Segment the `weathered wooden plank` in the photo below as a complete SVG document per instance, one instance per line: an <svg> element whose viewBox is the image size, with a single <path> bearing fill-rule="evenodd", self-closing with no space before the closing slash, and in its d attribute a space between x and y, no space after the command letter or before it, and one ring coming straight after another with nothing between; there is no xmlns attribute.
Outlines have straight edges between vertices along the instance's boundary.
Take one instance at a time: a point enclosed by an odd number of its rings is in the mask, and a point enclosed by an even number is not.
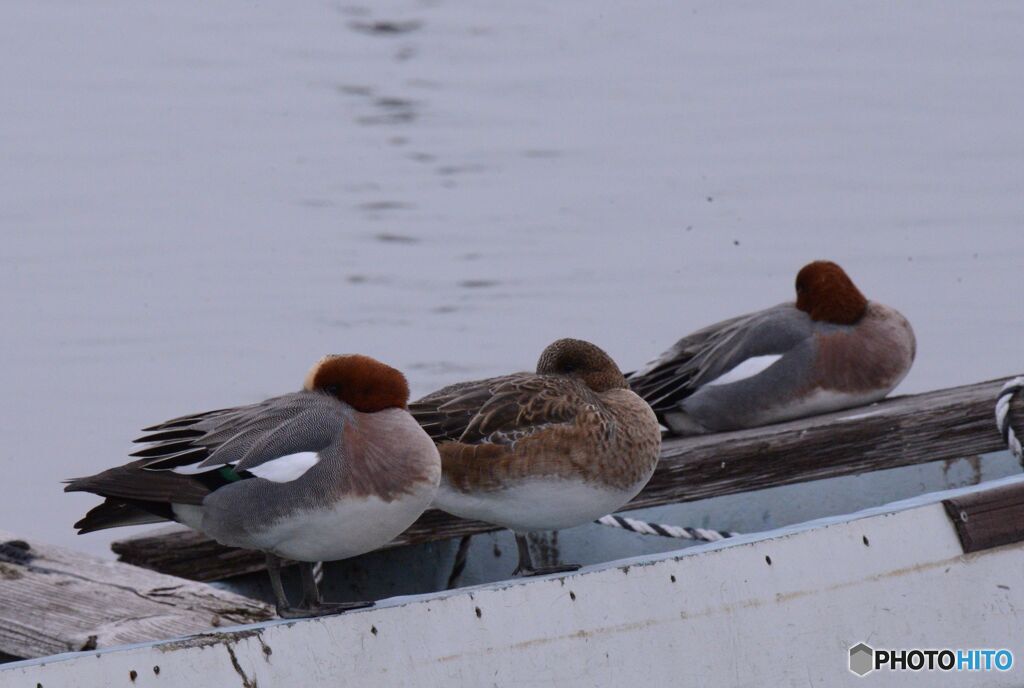
<svg viewBox="0 0 1024 688"><path fill-rule="evenodd" d="M0 530L0 655L28 658L66 652L161 639L207 630L217 626L261 621L273 617L272 611L264 604L227 591L113 561L106 561L53 546L22 539Z"/></svg>
<svg viewBox="0 0 1024 688"><path fill-rule="evenodd" d="M256 551L227 547L190 529L179 526L170 526L151 531L146 534L113 542L111 548L122 562L192 580L208 582L265 570L265 554Z"/></svg>
<svg viewBox="0 0 1024 688"><path fill-rule="evenodd" d="M969 456L1004 449L994 422L994 402L1005 379L908 396L897 397L866 407L760 428L698 437L667 439L662 448L662 459L651 481L628 508L637 508L689 501L788 484ZM172 532L141 536L115 542L113 548L124 561L196 580L214 580L263 569L263 555L225 548L192 531L176 529ZM388 546L401 546L496 530L489 524L459 519L432 509ZM1024 433L1024 401L1016 399L1013 406L1014 428Z"/></svg>
<svg viewBox="0 0 1024 688"><path fill-rule="evenodd" d="M956 529L965 553L975 552L1017 542L1024 540L1024 485L1019 484L944 500L943 504Z"/></svg>

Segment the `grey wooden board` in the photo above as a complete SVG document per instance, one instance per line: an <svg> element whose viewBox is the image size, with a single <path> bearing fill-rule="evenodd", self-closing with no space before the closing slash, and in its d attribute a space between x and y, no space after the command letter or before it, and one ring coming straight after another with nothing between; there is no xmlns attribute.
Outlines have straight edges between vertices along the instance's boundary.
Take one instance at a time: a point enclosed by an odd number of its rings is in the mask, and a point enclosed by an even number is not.
<svg viewBox="0 0 1024 688"><path fill-rule="evenodd" d="M663 445L661 462L648 486L627 508L633 509L685 502L784 485L912 465L953 460L1004 449L993 419L996 395L1007 378L910 396L896 397L874 405L761 428L689 438L669 438ZM263 570L263 555L226 548L193 531L177 528L114 542L113 548L123 561L196 580L215 580ZM460 519L431 509L388 547L428 542L497 530L489 524ZM1016 399L1013 406L1014 428L1024 433L1024 401Z"/></svg>
<svg viewBox="0 0 1024 688"><path fill-rule="evenodd" d="M0 654L25 658L160 639L208 630L215 627L262 621L274 616L270 608L259 602L228 591L113 561L102 560L0 531L0 630Z"/></svg>

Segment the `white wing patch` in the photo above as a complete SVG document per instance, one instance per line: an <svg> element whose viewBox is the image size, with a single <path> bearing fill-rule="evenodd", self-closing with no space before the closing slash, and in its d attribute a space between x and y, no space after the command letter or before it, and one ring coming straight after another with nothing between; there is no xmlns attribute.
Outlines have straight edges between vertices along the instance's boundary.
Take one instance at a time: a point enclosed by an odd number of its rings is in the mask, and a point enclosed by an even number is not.
<svg viewBox="0 0 1024 688"><path fill-rule="evenodd" d="M257 477L280 483L296 480L312 467L317 464L320 458L319 454L315 452L301 452L276 458L245 470ZM220 469L221 465L212 465L199 468L200 461L195 464L176 467L170 470L176 473L184 475L195 475ZM232 467L238 462L232 462Z"/></svg>
<svg viewBox="0 0 1024 688"><path fill-rule="evenodd" d="M743 361L733 368L711 381L703 386L712 386L728 384L752 377L764 371L782 357L782 354L755 356Z"/></svg>
<svg viewBox="0 0 1024 688"><path fill-rule="evenodd" d="M302 452L277 458L247 469L251 473L257 477L276 482L289 482L297 479L312 467L317 464L320 458L319 454L315 452Z"/></svg>

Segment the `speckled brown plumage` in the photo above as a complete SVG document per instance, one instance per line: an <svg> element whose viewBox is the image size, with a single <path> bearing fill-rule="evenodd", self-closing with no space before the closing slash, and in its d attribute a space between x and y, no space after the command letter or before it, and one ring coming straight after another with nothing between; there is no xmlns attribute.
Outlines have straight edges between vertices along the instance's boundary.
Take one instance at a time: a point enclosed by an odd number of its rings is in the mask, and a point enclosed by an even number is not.
<svg viewBox="0 0 1024 688"><path fill-rule="evenodd" d="M629 389L616 363L597 347L581 340L565 339L548 346L538 363L537 373L519 373L449 386L410 404L410 412L438 444L445 479L452 487L467 492L489 492L530 477L580 478L591 484L626 490L647 478L657 461L660 445L660 430L651 408Z"/></svg>

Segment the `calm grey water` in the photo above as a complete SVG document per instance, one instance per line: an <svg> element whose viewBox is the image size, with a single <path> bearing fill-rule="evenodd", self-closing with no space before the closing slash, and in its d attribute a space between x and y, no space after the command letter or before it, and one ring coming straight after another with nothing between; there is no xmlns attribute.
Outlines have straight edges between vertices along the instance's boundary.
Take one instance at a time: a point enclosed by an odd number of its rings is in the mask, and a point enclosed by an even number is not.
<svg viewBox="0 0 1024 688"><path fill-rule="evenodd" d="M1019 372L1024 366L1020 286L1024 231L1024 6L1011 2L773 4L658 1L595 3L311 2L36 2L17 0L0 9L0 437L0 528L101 553L115 533L76 538L69 526L95 499L62 493L59 481L124 461L137 428L182 413L250 401L298 387L308 366L324 352L366 352L404 369L418 394L459 379L530 368L548 340L569 335L592 339L630 369L699 325L791 298L794 272L808 260L826 256L843 263L867 295L902 309L918 330L919 358L901 391L915 392Z"/></svg>

